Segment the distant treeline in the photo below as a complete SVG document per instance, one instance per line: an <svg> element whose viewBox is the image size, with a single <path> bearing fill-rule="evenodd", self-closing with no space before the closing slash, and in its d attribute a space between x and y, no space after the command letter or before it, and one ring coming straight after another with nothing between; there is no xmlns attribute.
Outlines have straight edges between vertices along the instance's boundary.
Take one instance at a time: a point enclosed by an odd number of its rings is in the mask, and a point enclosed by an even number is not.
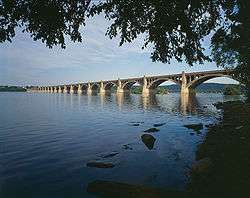
<svg viewBox="0 0 250 198"><path fill-rule="evenodd" d="M23 92L27 91L26 88L21 87L17 86L0 86L0 92Z"/></svg>

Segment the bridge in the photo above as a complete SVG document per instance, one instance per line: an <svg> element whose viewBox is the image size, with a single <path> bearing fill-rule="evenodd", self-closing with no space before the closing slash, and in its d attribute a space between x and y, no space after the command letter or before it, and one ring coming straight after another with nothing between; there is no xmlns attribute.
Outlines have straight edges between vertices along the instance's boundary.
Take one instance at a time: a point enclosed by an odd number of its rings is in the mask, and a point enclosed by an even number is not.
<svg viewBox="0 0 250 198"><path fill-rule="evenodd" d="M117 87L117 93L122 93L129 92L132 86L137 83L143 87L142 94L148 95L146 94L154 93L157 87L161 84L167 81L171 81L181 86L181 94L187 94L192 93L197 86L206 81L213 78L220 77L227 77L235 79L234 71L230 70L216 70L212 71L197 72L187 73L183 72L179 74L166 75L152 76L147 76L136 78L121 79L113 80L109 80L93 82L80 83L64 85L49 86L45 86L37 87L36 91L42 92L59 93L76 93L80 94L84 92L88 93L92 93L94 91L98 91L102 93L110 92L112 87L115 86Z"/></svg>

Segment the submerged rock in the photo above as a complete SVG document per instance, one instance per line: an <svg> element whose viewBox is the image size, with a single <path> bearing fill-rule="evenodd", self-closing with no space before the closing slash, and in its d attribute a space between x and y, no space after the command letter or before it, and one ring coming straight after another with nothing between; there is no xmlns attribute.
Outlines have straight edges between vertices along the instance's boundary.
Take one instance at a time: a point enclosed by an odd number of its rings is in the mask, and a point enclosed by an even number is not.
<svg viewBox="0 0 250 198"><path fill-rule="evenodd" d="M112 152L112 153L104 155L102 155L102 158L109 158L115 156L119 154L118 152Z"/></svg>
<svg viewBox="0 0 250 198"><path fill-rule="evenodd" d="M87 192L91 193L98 196L99 197L113 197L118 198L116 197L123 198L163 198L168 197L181 198L185 196L185 193L181 191L173 190L169 190L165 189L148 187L140 185L136 185L124 183L109 181L96 180L96 181L89 183L87 187Z"/></svg>
<svg viewBox="0 0 250 198"><path fill-rule="evenodd" d="M134 123L136 124L132 124L132 126L139 126L141 124L138 123Z"/></svg>
<svg viewBox="0 0 250 198"><path fill-rule="evenodd" d="M150 133L157 132L160 130L157 128L150 128L144 131L145 132Z"/></svg>
<svg viewBox="0 0 250 198"><path fill-rule="evenodd" d="M155 124L152 126L156 127L159 127L165 125L167 123L160 123L159 124Z"/></svg>
<svg viewBox="0 0 250 198"><path fill-rule="evenodd" d="M206 158L201 159L195 162L194 163L192 166L192 172L195 174L199 174L206 173L210 171L212 166L212 162L210 158L206 157Z"/></svg>
<svg viewBox="0 0 250 198"><path fill-rule="evenodd" d="M123 144L123 149L128 150L132 150L134 149L130 146L128 145L130 144L125 144L124 146Z"/></svg>
<svg viewBox="0 0 250 198"><path fill-rule="evenodd" d="M104 168L113 168L115 165L111 163L106 163L102 162L92 161L93 162L88 162L86 165L89 167Z"/></svg>
<svg viewBox="0 0 250 198"><path fill-rule="evenodd" d="M237 130L238 130L242 128L243 128L243 126L239 126L234 128Z"/></svg>
<svg viewBox="0 0 250 198"><path fill-rule="evenodd" d="M133 121L129 123L136 124L143 124L145 122L139 121Z"/></svg>
<svg viewBox="0 0 250 198"><path fill-rule="evenodd" d="M204 126L208 128L213 126L213 124L207 124Z"/></svg>
<svg viewBox="0 0 250 198"><path fill-rule="evenodd" d="M152 135L148 134L143 134L141 137L143 143L146 145L149 150L152 150L154 146L154 144L156 140Z"/></svg>
<svg viewBox="0 0 250 198"><path fill-rule="evenodd" d="M183 126L189 129L193 129L195 131L199 131L203 129L203 124L201 123L197 124L191 124L185 125Z"/></svg>

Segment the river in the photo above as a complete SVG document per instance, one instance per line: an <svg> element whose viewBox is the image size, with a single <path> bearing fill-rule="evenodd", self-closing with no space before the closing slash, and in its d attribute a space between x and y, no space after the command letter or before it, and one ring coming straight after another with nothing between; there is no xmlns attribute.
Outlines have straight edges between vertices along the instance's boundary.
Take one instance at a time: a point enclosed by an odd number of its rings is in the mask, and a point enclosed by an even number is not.
<svg viewBox="0 0 250 198"><path fill-rule="evenodd" d="M97 95L81 95L38 93L0 93L0 198L59 198L78 197L91 198L96 196L89 194L86 190L88 183L97 180L116 181L149 186L179 189L183 189L187 182L191 165L195 158L195 153L198 144L203 141L207 131L206 125L214 123L221 114L212 104L221 101L230 100L234 98L212 93L198 93L196 97L184 98L177 93L144 97L140 95ZM151 150L140 140L144 130L151 128L155 124L163 124L158 127L159 131L152 134L156 140ZM85 166L90 161L97 161L113 163L115 167L107 169L103 169ZM199 133L182 125L201 123L205 126Z"/></svg>

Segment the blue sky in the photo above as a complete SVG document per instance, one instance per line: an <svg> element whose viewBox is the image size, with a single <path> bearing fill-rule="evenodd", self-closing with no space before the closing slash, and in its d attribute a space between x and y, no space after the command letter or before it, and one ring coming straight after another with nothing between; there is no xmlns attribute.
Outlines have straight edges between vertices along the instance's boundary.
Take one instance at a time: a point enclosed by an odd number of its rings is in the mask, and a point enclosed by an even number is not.
<svg viewBox="0 0 250 198"><path fill-rule="evenodd" d="M44 44L39 41L33 41L29 34L18 32L12 43L6 42L0 44L0 85L52 85L70 83L93 81L113 79L122 78L137 77L145 75L157 75L179 73L183 71L189 72L194 71L214 70L218 69L215 63L206 63L202 65L189 66L185 63L177 63L174 59L171 64L153 63L150 58L150 49L142 50L141 47L143 43L143 37L139 38L135 42L119 47L119 39L110 40L105 34L107 28L109 23L102 16L98 16L93 19L87 21L87 25L83 29L83 42L79 43L67 42L67 49L62 49L56 46L52 49L47 48ZM228 79L221 78L212 80L214 82L231 83L234 82ZM209 53L209 39L205 39L204 45Z"/></svg>

